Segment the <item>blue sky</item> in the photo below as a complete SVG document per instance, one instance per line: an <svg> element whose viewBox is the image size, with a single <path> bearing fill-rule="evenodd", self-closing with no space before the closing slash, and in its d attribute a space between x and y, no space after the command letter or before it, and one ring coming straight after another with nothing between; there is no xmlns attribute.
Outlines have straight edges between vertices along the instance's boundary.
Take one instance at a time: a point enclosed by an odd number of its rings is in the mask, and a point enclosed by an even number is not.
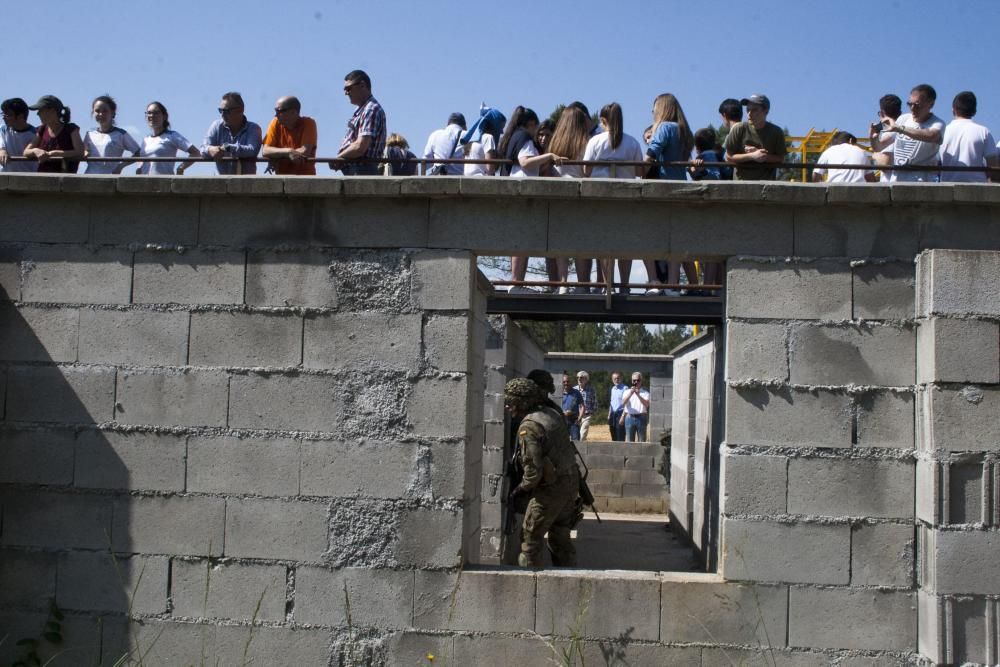
<svg viewBox="0 0 1000 667"><path fill-rule="evenodd" d="M373 79L375 94L387 111L389 128L406 136L419 154L430 131L442 125L451 111L462 111L471 121L483 101L509 114L514 105L525 104L545 116L558 104L580 99L594 111L612 100L623 105L626 131L637 136L649 122L652 99L662 91L677 94L693 127L719 123L716 110L721 99L763 92L772 100L771 120L797 134L814 127L865 132L882 94L892 91L904 98L912 86L925 81L938 89L937 115L950 120L950 100L960 90L971 89L979 96L979 120L1000 134L1000 82L996 79L995 32L1000 24L1000 0L937 2L883 0L712 2L619 2L476 3L442 0L367 2L192 2L105 1L98 3L48 2L44 12L30 2L4 2L5 37L0 46L4 65L0 95L33 101L43 94L55 94L73 109L75 122L89 128L89 102L94 96L109 91L119 102L118 125L144 135L143 109L154 98L168 106L173 128L199 144L224 91L241 90L251 119L266 127L277 96L296 93L319 125L319 155L335 153L352 109L342 93L343 74L357 67L367 70Z"/></svg>

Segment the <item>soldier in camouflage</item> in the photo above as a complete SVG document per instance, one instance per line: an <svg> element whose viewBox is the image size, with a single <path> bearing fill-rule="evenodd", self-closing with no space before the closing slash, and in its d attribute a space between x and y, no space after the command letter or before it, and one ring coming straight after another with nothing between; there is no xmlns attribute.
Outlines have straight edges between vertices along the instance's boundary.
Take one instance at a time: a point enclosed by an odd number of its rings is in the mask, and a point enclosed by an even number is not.
<svg viewBox="0 0 1000 667"><path fill-rule="evenodd" d="M559 411L545 405L546 396L536 383L526 378L517 378L508 382L505 388L505 405L514 418L522 419L517 434L518 459L523 467L524 474L520 485L513 490L511 496L514 501L519 497L530 496L523 522L521 551L518 561L520 566L538 569L544 566L544 535L548 532L548 544L554 566L574 567L576 563L576 552L569 533L582 517L582 505L579 499L579 470L565 421Z"/></svg>

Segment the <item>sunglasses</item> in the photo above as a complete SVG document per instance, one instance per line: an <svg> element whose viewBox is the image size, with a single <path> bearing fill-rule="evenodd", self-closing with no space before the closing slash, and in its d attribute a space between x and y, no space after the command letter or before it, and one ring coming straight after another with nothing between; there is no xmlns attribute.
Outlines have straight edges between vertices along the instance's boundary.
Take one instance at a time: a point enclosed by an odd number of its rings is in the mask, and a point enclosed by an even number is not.
<svg viewBox="0 0 1000 667"><path fill-rule="evenodd" d="M354 87L360 84L361 83L360 81L356 81L346 85L343 87L344 92L348 92Z"/></svg>
<svg viewBox="0 0 1000 667"><path fill-rule="evenodd" d="M290 107L288 108L276 108L274 109L275 115L278 115L292 110Z"/></svg>
<svg viewBox="0 0 1000 667"><path fill-rule="evenodd" d="M218 108L217 111L222 115L235 111L239 109L234 107L235 108Z"/></svg>

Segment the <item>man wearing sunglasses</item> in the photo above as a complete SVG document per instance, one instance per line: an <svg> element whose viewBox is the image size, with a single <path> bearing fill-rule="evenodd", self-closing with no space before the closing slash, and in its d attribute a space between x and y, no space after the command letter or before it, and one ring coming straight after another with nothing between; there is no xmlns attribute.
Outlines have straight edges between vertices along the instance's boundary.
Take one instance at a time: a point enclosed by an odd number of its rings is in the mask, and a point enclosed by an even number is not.
<svg viewBox="0 0 1000 667"><path fill-rule="evenodd" d="M345 75L344 92L350 102L358 107L347 123L348 130L341 144L337 157L329 163L331 169L343 171L344 175L378 175L380 164L375 161L383 156L386 140L386 114L372 94L370 77L363 70L355 70Z"/></svg>
<svg viewBox="0 0 1000 667"><path fill-rule="evenodd" d="M622 398L624 410L619 423L624 429L625 441L632 442L646 442L646 435L649 416L650 402L649 392L642 387L642 373L634 372L631 377L631 387L624 393Z"/></svg>
<svg viewBox="0 0 1000 667"><path fill-rule="evenodd" d="M281 175L315 175L315 167L311 159L315 157L318 136L316 123L312 118L300 115L301 105L299 100L291 95L277 99L274 110L275 117L271 121L264 139L263 156L271 160L270 169Z"/></svg>
<svg viewBox="0 0 1000 667"><path fill-rule="evenodd" d="M260 151L262 143L262 131L259 125L249 121L244 114L244 102L239 92L227 92L222 97L218 110L220 118L215 120L208 129L201 148L202 153L216 160L216 170L221 175L233 175L238 173L245 175L256 173L256 161L252 159L244 159L239 162L240 170L237 169L237 162L222 158L255 158Z"/></svg>
<svg viewBox="0 0 1000 667"><path fill-rule="evenodd" d="M907 104L911 113L904 113L894 120L888 117L883 118L884 133L895 133L895 140L893 146L893 166L934 166L938 164L938 155L945 129L945 122L931 112L936 99L936 91L930 85L920 84L912 89ZM890 182L934 182L938 180L938 171L893 171L890 177Z"/></svg>

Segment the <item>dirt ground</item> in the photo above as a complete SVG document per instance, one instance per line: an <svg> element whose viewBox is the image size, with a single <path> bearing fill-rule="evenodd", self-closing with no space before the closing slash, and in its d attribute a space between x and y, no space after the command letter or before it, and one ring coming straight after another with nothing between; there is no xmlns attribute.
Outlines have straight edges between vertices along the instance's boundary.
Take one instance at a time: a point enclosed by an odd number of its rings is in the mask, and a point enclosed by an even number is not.
<svg viewBox="0 0 1000 667"><path fill-rule="evenodd" d="M587 440L590 441L611 441L610 431L607 425L592 425L589 430Z"/></svg>

